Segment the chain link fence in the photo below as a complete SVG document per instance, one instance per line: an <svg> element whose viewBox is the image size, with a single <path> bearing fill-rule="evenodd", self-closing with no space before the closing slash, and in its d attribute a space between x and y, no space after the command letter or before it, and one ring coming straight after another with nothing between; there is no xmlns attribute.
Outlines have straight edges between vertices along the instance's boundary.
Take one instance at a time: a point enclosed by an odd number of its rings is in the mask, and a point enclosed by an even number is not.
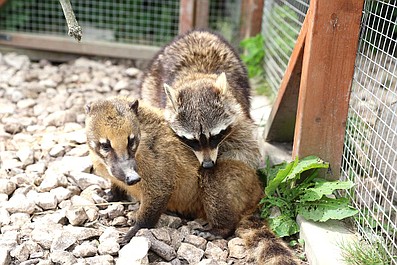
<svg viewBox="0 0 397 265"><path fill-rule="evenodd" d="M71 1L77 19L83 30L83 41L89 40L161 46L174 38L178 33L180 0L138 0L122 1L104 0L98 1L88 0ZM49 0L8 0L0 9L0 30L5 31L62 36L66 36L67 32L66 22L59 1ZM241 0L224 1L220 0L211 0L209 11L209 27L225 36L228 40L233 40L239 30Z"/></svg>
<svg viewBox="0 0 397 265"><path fill-rule="evenodd" d="M371 245L390 259L392 264L397 264L397 124L397 1L379 0L366 0L364 6L359 44L352 87L341 172L343 178L351 180L356 183L355 189L349 195L354 204L360 211L355 220L359 231Z"/></svg>
<svg viewBox="0 0 397 265"><path fill-rule="evenodd" d="M385 263L397 264L397 58L397 0L366 0L363 11L361 30L353 80L343 155L342 159L341 175L342 179L349 179L356 184L354 189L348 194L355 207L361 211L354 220L360 233L383 257L387 257ZM288 63L289 58L309 5L309 1L303 0L267 0L264 7L262 32L264 37L265 60L264 64L266 80L274 93L278 90Z"/></svg>
<svg viewBox="0 0 397 265"><path fill-rule="evenodd" d="M264 10L262 20L262 32L264 39L264 46L265 54L264 63L265 77L268 85L274 94L276 94L280 85L295 43L309 6L309 0L266 0L264 3Z"/></svg>

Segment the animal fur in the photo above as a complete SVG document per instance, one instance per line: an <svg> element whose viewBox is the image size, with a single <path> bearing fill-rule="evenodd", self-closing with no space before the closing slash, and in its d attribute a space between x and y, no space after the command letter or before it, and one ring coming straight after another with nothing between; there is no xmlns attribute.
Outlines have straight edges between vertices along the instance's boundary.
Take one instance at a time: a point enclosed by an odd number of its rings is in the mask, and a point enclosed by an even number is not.
<svg viewBox="0 0 397 265"><path fill-rule="evenodd" d="M180 140L192 149L203 168L212 168L218 160L234 159L245 163L254 168L258 166L260 154L257 141L254 136L255 127L250 116L250 88L246 69L234 49L221 36L205 31L193 31L177 38L167 45L156 55L144 76L141 87L141 95L143 99L158 107L166 109L165 116L170 126Z"/></svg>
<svg viewBox="0 0 397 265"><path fill-rule="evenodd" d="M110 179L113 191L122 191L137 198L141 203L136 215L135 224L124 237L123 244L127 243L136 233L141 228L150 228L156 224L160 216L166 209L177 213L185 217L205 219L209 224L209 231L196 231L200 235L213 235L225 238L233 234L237 226L240 235L248 239L249 247L265 249L266 253L255 250L261 255L253 253L253 257L284 257L292 260L293 256L285 246L264 226L259 225L255 231L260 231L253 236L246 232L250 222L249 216L257 210L257 204L263 195L262 187L255 170L241 161L231 160L220 160L215 168L207 169L200 169L197 160L189 149L177 139L167 124L159 110L137 101L132 101L122 98L114 98L105 100L100 100L88 105L86 109L87 115L86 121L87 141L95 170L98 175ZM257 235L262 235L267 237L256 244ZM126 160L130 161L132 168L125 168ZM106 151L102 150L101 143L107 142ZM266 263L262 264L295 264L293 263ZM284 252L270 252L283 248Z"/></svg>

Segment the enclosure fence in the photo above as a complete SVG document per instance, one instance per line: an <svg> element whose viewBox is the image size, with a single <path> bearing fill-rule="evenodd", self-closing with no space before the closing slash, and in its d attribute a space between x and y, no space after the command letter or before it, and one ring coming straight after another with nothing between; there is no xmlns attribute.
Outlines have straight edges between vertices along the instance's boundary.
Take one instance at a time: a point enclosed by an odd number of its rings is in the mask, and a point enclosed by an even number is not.
<svg viewBox="0 0 397 265"><path fill-rule="evenodd" d="M309 6L309 0L266 0L264 3L264 8L262 20L262 32L264 39L264 45L265 53L264 64L266 80L273 93L277 93L279 87L284 74L297 37Z"/></svg>
<svg viewBox="0 0 397 265"><path fill-rule="evenodd" d="M178 33L178 26L181 0L166 0L162 1L144 0L119 1L105 0L99 1L89 0L72 0L71 2L77 19L83 30L83 41L103 41L113 43L124 43L157 46L161 46L174 38ZM47 0L8 0L0 9L0 31L60 36L66 37L67 29L64 16L59 1ZM220 32L230 40L234 38L240 24L240 10L241 0L222 1L218 0L210 0L209 4L208 17L208 26L212 29Z"/></svg>
<svg viewBox="0 0 397 265"><path fill-rule="evenodd" d="M341 170L341 178L355 182L355 188L347 195L351 200L354 206L359 209L359 213L354 219L358 231L362 236L384 259L385 263L397 264L397 57L397 1L391 0L366 0L363 9L359 42L351 91L347 124ZM267 0L264 7L262 32L265 40L264 47L266 55L264 65L266 80L273 91L277 92L284 74L288 61L308 7L308 1L296 0Z"/></svg>
<svg viewBox="0 0 397 265"><path fill-rule="evenodd" d="M397 129L397 23L397 1L377 0L366 0L364 6L359 44L352 87L341 172L343 178L351 180L356 184L354 192L348 194L360 212L355 220L359 231L371 245L384 252L393 264L397 264Z"/></svg>

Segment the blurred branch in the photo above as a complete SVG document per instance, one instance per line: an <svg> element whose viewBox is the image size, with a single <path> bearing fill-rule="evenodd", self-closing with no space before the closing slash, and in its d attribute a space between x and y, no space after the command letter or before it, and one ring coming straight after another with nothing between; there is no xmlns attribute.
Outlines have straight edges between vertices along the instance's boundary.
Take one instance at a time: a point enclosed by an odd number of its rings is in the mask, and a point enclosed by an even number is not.
<svg viewBox="0 0 397 265"><path fill-rule="evenodd" d="M61 4L67 23L69 31L68 30L68 35L75 38L78 41L80 41L82 36L82 30L77 21L71 5L70 0L58 0Z"/></svg>

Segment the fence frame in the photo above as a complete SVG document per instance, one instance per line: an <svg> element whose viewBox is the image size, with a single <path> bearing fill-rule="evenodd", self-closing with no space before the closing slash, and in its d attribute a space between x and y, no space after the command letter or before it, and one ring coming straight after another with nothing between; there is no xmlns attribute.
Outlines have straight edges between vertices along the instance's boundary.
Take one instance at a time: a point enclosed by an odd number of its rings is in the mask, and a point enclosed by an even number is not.
<svg viewBox="0 0 397 265"><path fill-rule="evenodd" d="M312 0L296 44L291 57L275 102L270 115L263 137L268 141L293 141L293 148L292 157L302 157L314 154L330 162L330 168L325 177L332 179L339 179L350 92L359 37L360 24L364 0L336 0L330 1ZM287 126L291 127L295 123L293 135L291 128L283 133Z"/></svg>

